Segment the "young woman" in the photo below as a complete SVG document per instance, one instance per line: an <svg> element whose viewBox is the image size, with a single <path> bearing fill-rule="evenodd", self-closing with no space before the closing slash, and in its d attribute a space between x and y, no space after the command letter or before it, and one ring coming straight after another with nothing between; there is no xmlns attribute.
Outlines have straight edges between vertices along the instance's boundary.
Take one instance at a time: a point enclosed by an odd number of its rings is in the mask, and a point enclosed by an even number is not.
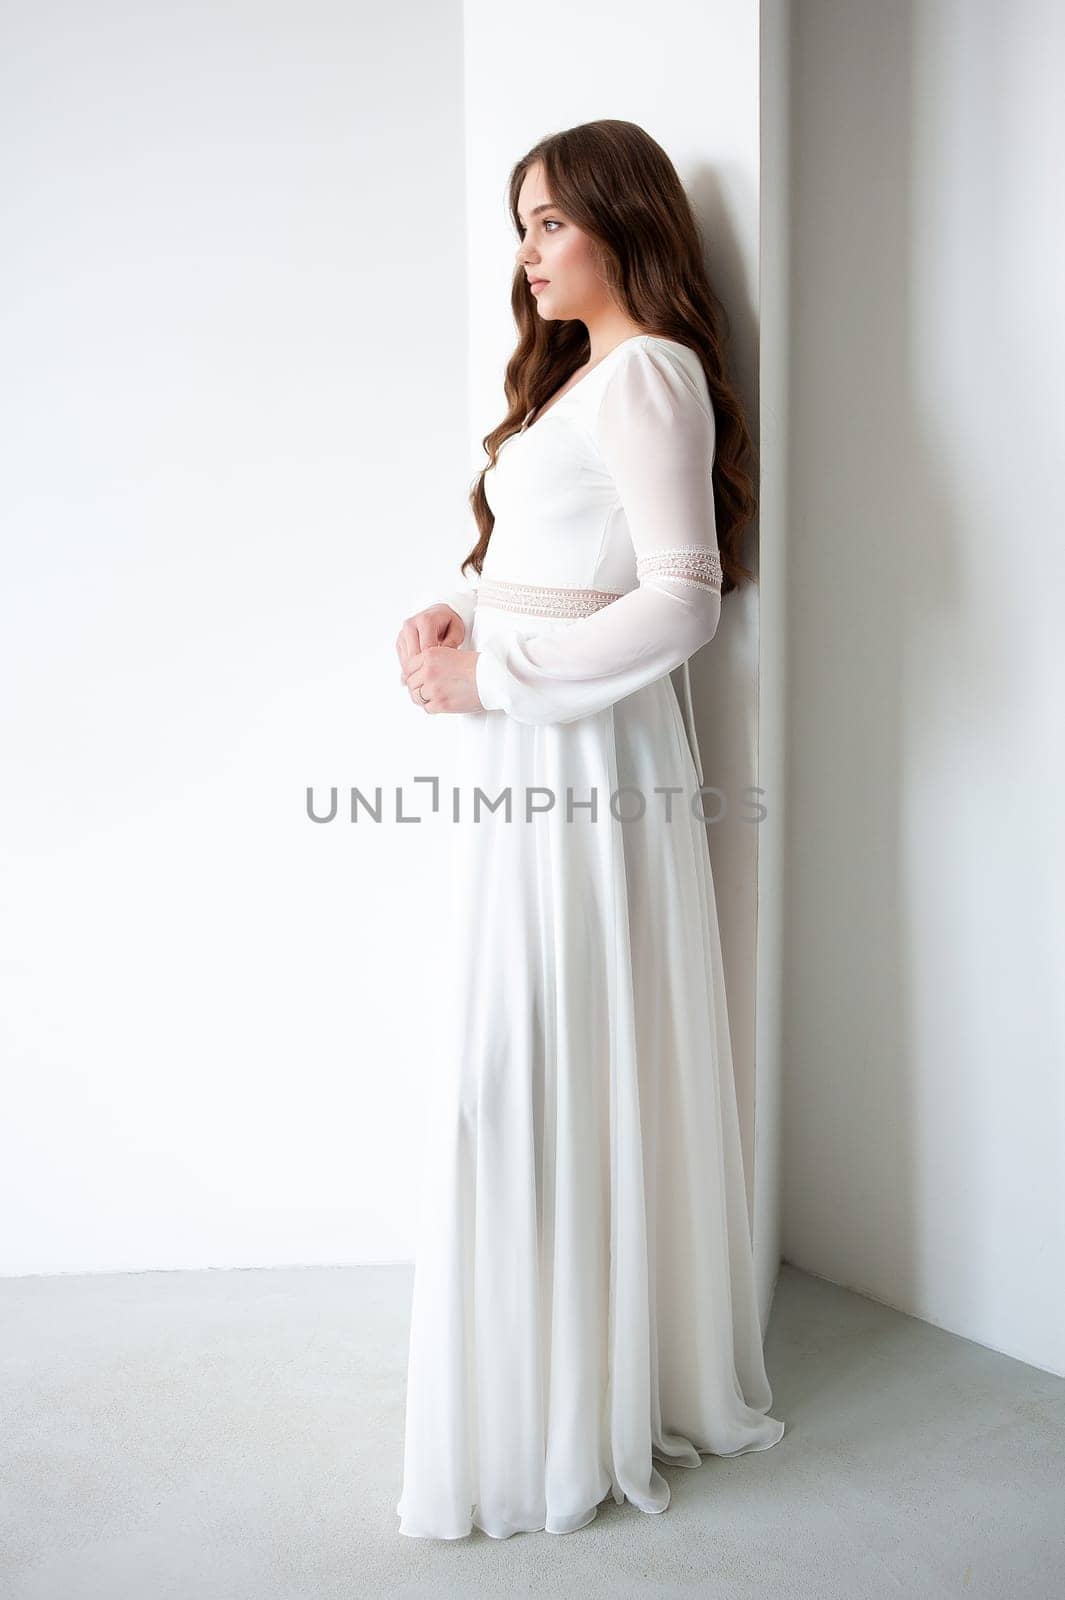
<svg viewBox="0 0 1065 1600"><path fill-rule="evenodd" d="M545 138L514 166L508 199L519 239L512 302L521 337L506 372L507 417L484 441L489 459L470 496L480 537L464 562L480 580L405 619L397 640L403 681L416 707L453 716L459 881L449 932L455 1002L429 1082L433 1094L412 1305L400 1532L425 1537L574 1531L590 1522L607 1494L649 1513L667 1509L670 1487L653 1463L698 1467L701 1457L769 1449L785 1431L770 1409L756 1298L721 953L686 660L716 633L722 597L750 575L737 553L755 504L746 468L751 439L721 361L720 307L707 282L698 227L671 161L639 126L607 119ZM687 726L668 673L684 665Z"/></svg>

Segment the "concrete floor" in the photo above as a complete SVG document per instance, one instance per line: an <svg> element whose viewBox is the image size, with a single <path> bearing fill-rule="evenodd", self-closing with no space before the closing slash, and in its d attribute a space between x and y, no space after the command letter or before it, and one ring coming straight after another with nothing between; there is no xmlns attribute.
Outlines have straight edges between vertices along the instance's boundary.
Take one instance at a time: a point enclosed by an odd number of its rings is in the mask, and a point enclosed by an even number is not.
<svg viewBox="0 0 1065 1600"><path fill-rule="evenodd" d="M654 1596L868 1600L876 1596L1053 1600L1065 1594L1065 1382L784 1266L766 1348L775 1406L789 1430L775 1449L729 1460L706 1456L700 1469L665 1469L674 1496L667 1512L653 1517L607 1499L593 1523L571 1535L527 1534L496 1542L482 1533L454 1542L407 1539L397 1532L410 1267L185 1271L1 1280L0 1594L7 1600L358 1600L370 1597L558 1596L562 1600Z"/></svg>

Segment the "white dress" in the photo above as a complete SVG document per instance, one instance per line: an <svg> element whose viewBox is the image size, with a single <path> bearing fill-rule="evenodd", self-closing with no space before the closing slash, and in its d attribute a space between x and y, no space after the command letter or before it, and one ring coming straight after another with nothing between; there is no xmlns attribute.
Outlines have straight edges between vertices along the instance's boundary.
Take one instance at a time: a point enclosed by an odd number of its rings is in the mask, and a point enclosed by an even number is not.
<svg viewBox="0 0 1065 1600"><path fill-rule="evenodd" d="M732 1455L775 1446L785 1426L772 1416L757 1307L719 934L690 705L687 729L669 673L715 634L722 600L711 475L716 430L704 373L695 352L669 339L643 334L620 344L502 448L484 486L496 521L478 585L441 596L465 618L483 711L445 716L459 781L455 897L448 928L453 967L443 1051L427 1068L428 1128L412 1303L400 1533L459 1539L478 1527L498 1539L520 1531L572 1532L590 1522L608 1493L649 1513L667 1508L670 1487L653 1462L698 1467L701 1454Z"/></svg>

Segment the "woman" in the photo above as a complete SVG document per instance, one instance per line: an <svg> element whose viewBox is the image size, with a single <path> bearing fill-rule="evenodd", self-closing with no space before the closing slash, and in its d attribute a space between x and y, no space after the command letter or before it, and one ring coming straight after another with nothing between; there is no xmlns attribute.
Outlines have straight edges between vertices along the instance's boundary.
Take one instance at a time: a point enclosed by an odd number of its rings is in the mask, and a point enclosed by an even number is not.
<svg viewBox="0 0 1065 1600"><path fill-rule="evenodd" d="M637 125L609 119L545 138L513 168L509 201L519 240L512 300L521 338L506 373L507 417L484 441L489 460L470 496L480 536L464 563L480 580L407 618L396 641L404 682L415 706L455 715L453 752L461 779L451 1027L429 1085L439 1098L432 1115L412 1307L400 1532L426 1537L573 1531L591 1522L606 1494L651 1513L666 1509L671 1491L651 1459L673 1465L772 1447L782 1437L762 1359L720 945L686 675L687 730L669 674L715 634L723 596L749 575L736 553L755 504L744 464L751 441L722 367L718 306L706 279L697 227L673 165Z"/></svg>

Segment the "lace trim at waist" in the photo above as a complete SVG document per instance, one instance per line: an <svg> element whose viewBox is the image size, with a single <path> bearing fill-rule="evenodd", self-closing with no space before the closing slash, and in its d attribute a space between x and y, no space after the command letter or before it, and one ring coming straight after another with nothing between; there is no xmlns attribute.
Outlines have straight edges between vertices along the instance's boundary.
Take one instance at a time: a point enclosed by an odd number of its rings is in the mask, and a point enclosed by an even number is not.
<svg viewBox="0 0 1065 1600"><path fill-rule="evenodd" d="M591 614L621 597L619 593L585 588L555 587L515 583L507 581L482 578L477 590L477 605L547 617L582 617Z"/></svg>

